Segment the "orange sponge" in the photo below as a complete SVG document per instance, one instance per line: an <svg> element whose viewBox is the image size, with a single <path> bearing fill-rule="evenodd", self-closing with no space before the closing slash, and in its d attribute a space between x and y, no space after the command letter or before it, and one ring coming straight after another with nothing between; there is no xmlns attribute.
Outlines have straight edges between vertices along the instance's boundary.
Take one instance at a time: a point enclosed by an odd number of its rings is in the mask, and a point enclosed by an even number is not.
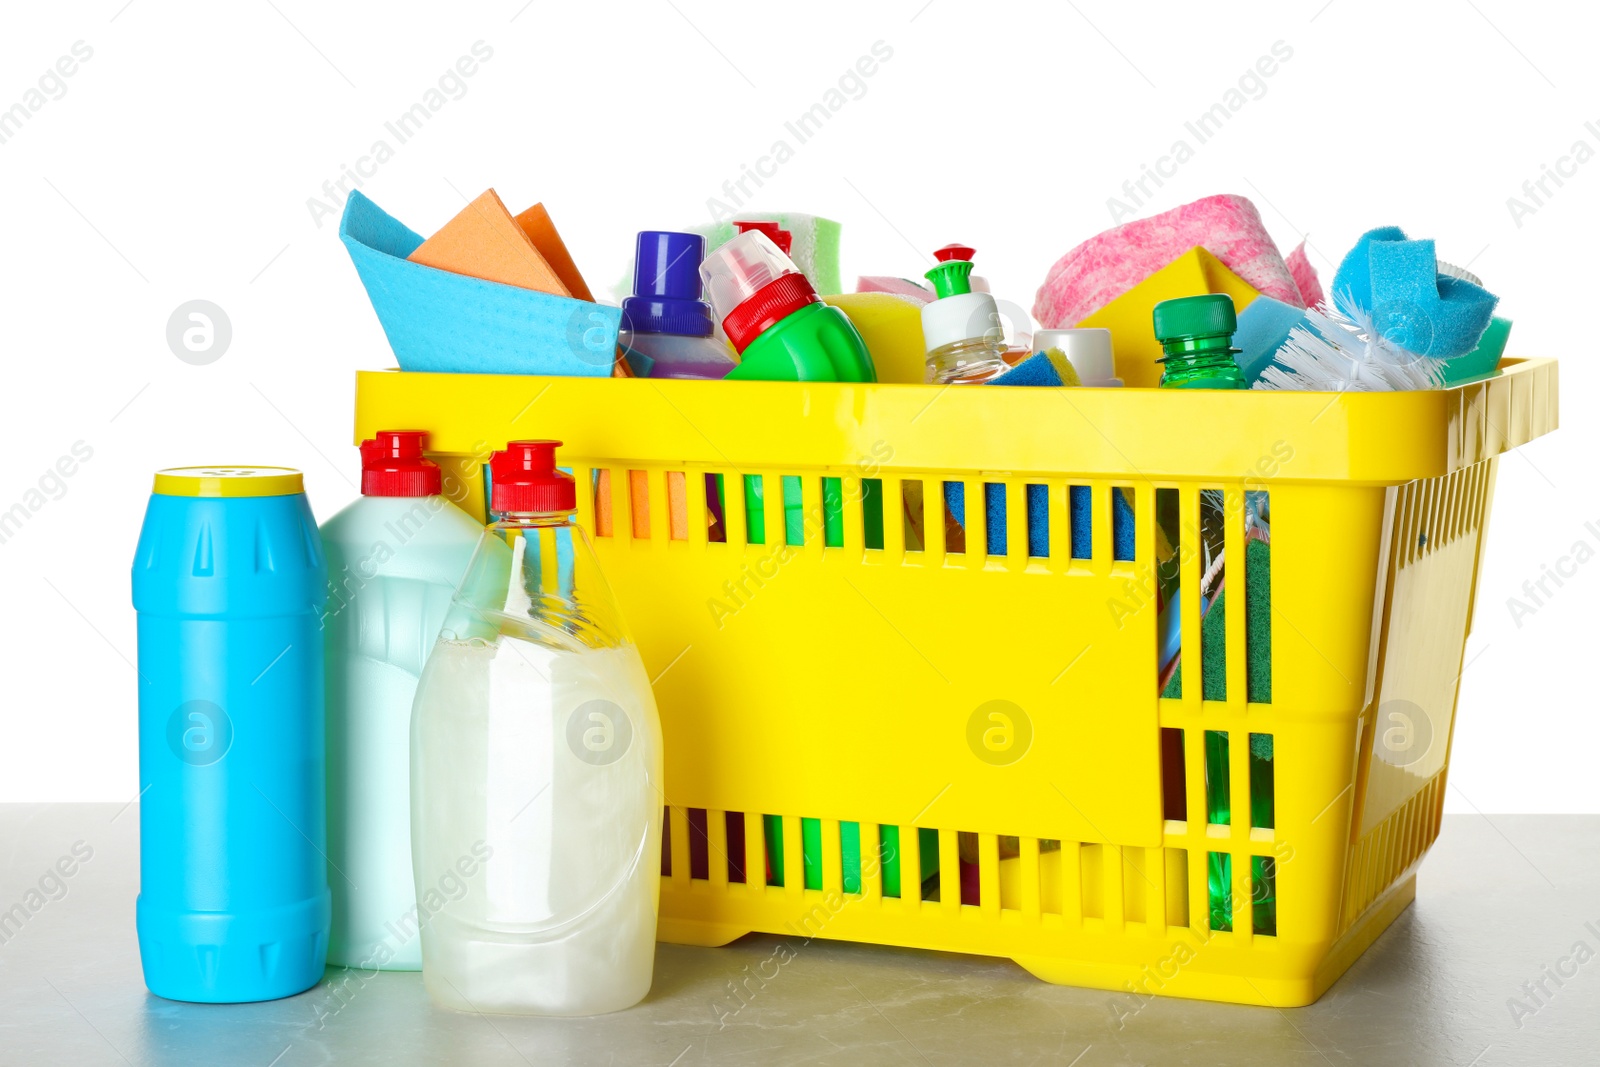
<svg viewBox="0 0 1600 1067"><path fill-rule="evenodd" d="M434 268L502 284L564 296L574 295L517 221L511 215L493 189L488 189L406 258L412 261Z"/></svg>
<svg viewBox="0 0 1600 1067"><path fill-rule="evenodd" d="M539 202L515 217L515 221L565 286L570 296L593 302L593 297L543 204Z"/></svg>

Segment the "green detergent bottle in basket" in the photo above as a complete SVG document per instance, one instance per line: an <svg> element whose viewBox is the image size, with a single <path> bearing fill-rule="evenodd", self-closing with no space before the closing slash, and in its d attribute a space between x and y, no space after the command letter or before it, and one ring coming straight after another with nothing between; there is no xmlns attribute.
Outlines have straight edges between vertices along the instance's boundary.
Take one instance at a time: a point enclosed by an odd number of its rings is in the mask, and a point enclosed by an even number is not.
<svg viewBox="0 0 1600 1067"><path fill-rule="evenodd" d="M707 255L700 266L704 292L741 362L726 379L804 382L876 382L875 368L862 337L842 310L823 303L808 279L762 228L744 231ZM756 544L767 544L763 481L758 475L745 477L747 540ZM843 543L841 484L837 477L824 479L823 532L826 546L839 548ZM804 517L799 476L783 478L785 514L784 543L796 545L804 542ZM866 533L868 547L882 547L881 526ZM881 509L868 500L867 514L880 517ZM879 491L876 481L863 486L868 495Z"/></svg>

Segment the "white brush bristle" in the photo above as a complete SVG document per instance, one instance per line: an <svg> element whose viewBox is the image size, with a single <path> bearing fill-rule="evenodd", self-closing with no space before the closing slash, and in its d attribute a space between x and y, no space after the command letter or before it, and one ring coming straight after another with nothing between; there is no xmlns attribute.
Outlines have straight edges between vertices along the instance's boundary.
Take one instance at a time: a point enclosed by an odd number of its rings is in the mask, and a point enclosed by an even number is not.
<svg viewBox="0 0 1600 1067"><path fill-rule="evenodd" d="M1417 355L1388 341L1380 334L1369 314L1354 305L1353 299L1336 297L1335 302L1305 310L1312 329L1297 325L1257 382L1254 388L1302 391L1398 391L1437 388L1441 383L1445 360Z"/></svg>

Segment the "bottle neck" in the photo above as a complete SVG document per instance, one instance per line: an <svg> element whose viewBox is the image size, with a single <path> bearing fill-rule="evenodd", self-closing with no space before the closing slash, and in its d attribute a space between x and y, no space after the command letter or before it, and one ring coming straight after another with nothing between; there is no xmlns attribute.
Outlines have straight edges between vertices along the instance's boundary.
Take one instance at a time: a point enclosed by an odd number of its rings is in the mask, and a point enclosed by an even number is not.
<svg viewBox="0 0 1600 1067"><path fill-rule="evenodd" d="M1208 336L1173 338L1162 341L1164 356L1159 362L1163 364L1162 386L1181 386L1204 382L1223 388L1243 388L1245 383L1235 358L1236 349L1231 348L1232 335L1212 335Z"/></svg>
<svg viewBox="0 0 1600 1067"><path fill-rule="evenodd" d="M1003 373L1009 368L1003 359L1004 346L1001 342L980 337L949 343L927 353L925 382L943 384L971 384L985 382Z"/></svg>
<svg viewBox="0 0 1600 1067"><path fill-rule="evenodd" d="M569 525L573 525L575 512L571 511L553 511L549 512L495 512L492 528L503 530L555 527Z"/></svg>

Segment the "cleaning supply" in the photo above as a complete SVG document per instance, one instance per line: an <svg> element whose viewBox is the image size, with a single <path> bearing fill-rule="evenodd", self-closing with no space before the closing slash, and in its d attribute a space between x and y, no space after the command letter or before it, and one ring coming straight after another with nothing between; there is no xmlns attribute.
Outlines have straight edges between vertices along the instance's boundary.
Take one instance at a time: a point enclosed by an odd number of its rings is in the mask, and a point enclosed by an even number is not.
<svg viewBox="0 0 1600 1067"><path fill-rule="evenodd" d="M912 280L890 276L863 276L858 277L856 292L861 294L870 293L885 293L903 297L913 301L919 306L935 299L935 295L925 286Z"/></svg>
<svg viewBox="0 0 1600 1067"><path fill-rule="evenodd" d="M572 295L519 223L511 215L493 189L489 189L465 207L443 227L406 256L412 262L493 282L567 296Z"/></svg>
<svg viewBox="0 0 1600 1067"><path fill-rule="evenodd" d="M157 472L133 563L132 590L138 621L140 888L135 914L144 978L149 991L167 999L214 1003L258 1001L291 996L315 985L323 976L331 912L325 849L323 641L318 627L328 579L321 543L298 471L279 467L190 467Z"/></svg>
<svg viewBox="0 0 1600 1067"><path fill-rule="evenodd" d="M639 1002L650 989L654 959L662 825L663 756L660 720L641 658L618 612L586 534L573 520L578 493L572 476L556 469L554 441L513 441L490 459L490 509L496 521L485 531L423 672L412 717L412 858L422 928L423 980L434 1002L466 1012L584 1016L618 1010Z"/></svg>
<svg viewBox="0 0 1600 1067"><path fill-rule="evenodd" d="M447 373L534 374L603 377L613 374L621 309L515 285L501 284L429 266L407 259L425 241L356 190L347 198L339 232L402 370Z"/></svg>
<svg viewBox="0 0 1600 1067"><path fill-rule="evenodd" d="M1237 323L1233 302L1226 294L1207 294L1164 301L1153 308L1154 333L1165 353L1160 384L1163 388L1241 389L1247 388L1234 357L1238 350L1230 346Z"/></svg>
<svg viewBox="0 0 1600 1067"><path fill-rule="evenodd" d="M1076 246L1051 267L1037 294L1032 316L1046 329L1086 324L1087 318L1193 248L1203 247L1254 290L1296 306L1306 306L1308 300L1266 229L1254 204L1243 196L1215 194L1155 216L1114 227Z"/></svg>
<svg viewBox="0 0 1600 1067"><path fill-rule="evenodd" d="M972 291L971 282L973 248L952 243L934 252L938 264L924 274L933 284L938 297L920 310L927 354L924 382L944 384L973 384L987 382L1009 369L1005 359L1004 331L994 298L986 293Z"/></svg>
<svg viewBox="0 0 1600 1067"><path fill-rule="evenodd" d="M1306 241L1302 240L1285 258L1285 262L1295 283L1305 307L1315 307L1325 302L1325 295L1315 268L1310 263L1306 253Z"/></svg>
<svg viewBox="0 0 1600 1067"><path fill-rule="evenodd" d="M1205 249L1196 247L1186 252L1077 324L1078 328L1103 328L1111 330L1117 372L1129 388L1155 388L1159 383L1163 350L1151 330L1151 317L1155 305L1164 300L1206 293L1222 293L1232 298L1236 311L1242 314L1261 294Z"/></svg>
<svg viewBox="0 0 1600 1067"><path fill-rule="evenodd" d="M786 236L788 247L782 249L818 293L829 294L841 292L843 288L839 265L841 227L839 223L822 217L796 212L776 212L739 216L738 220L680 227L683 231L697 233L704 237L708 254L715 251L740 234L768 224ZM614 288L619 299L626 296L632 277L632 266L626 277L619 280Z"/></svg>
<svg viewBox="0 0 1600 1067"><path fill-rule="evenodd" d="M993 386L1081 386L1075 367L1057 346L1032 356L985 384ZM1025 487L1028 555L1043 558L1049 555L1049 489L1044 485L1030 484ZM1074 485L1068 491L1071 551L1075 558L1090 558L1092 548L1092 494L1089 486ZM986 544L994 555L999 547L1009 545L1004 484L985 483ZM1113 493L1113 555L1118 560L1133 559L1134 517L1132 507L1120 489ZM1067 339L1066 344L1084 349L1088 365L1095 369L1110 370L1108 336ZM947 480L943 485L947 512L956 525L965 526L965 482ZM1086 331L1058 331L1054 333L1104 335L1106 331L1090 330ZM1051 331L1040 331L1049 342ZM1120 380L1110 379L1120 387Z"/></svg>
<svg viewBox="0 0 1600 1067"><path fill-rule="evenodd" d="M516 216L514 220L571 296L584 301L593 301L592 292L579 271L543 203L537 203Z"/></svg>
<svg viewBox="0 0 1600 1067"><path fill-rule="evenodd" d="M332 965L415 971L421 967L417 904L412 873L410 822L410 719L417 681L484 527L443 495L441 469L423 456L428 436L420 431L383 431L361 444L362 496L324 523L321 531L329 572L329 599L323 622L326 662L328 880L333 896L333 920L327 958Z"/></svg>
<svg viewBox="0 0 1600 1067"><path fill-rule="evenodd" d="M1341 306L1344 299L1336 293L1335 305L1304 312L1308 325L1292 329L1289 337L1260 375L1254 388L1308 391L1391 391L1435 388L1441 384L1446 360L1419 355L1395 343L1379 330L1369 313L1358 308Z"/></svg>
<svg viewBox="0 0 1600 1067"><path fill-rule="evenodd" d="M923 384L926 353L920 311L923 302L885 292L864 292L849 294L823 295L822 301L843 311L862 337L874 366L876 380L881 383Z"/></svg>
<svg viewBox="0 0 1600 1067"><path fill-rule="evenodd" d="M623 344L636 373L657 378L722 379L737 365L726 345L714 338L710 305L701 299L700 265L704 257L704 239L697 234L667 231L643 231L638 234L635 263L634 294L623 301ZM635 361L641 356L648 364Z"/></svg>
<svg viewBox="0 0 1600 1067"><path fill-rule="evenodd" d="M1364 233L1339 265L1332 286L1336 309L1347 314L1366 313L1389 344L1427 358L1450 359L1472 352L1489 323L1498 298L1470 280L1441 272L1432 240L1410 240L1399 227L1380 227Z"/></svg>
<svg viewBox="0 0 1600 1067"><path fill-rule="evenodd" d="M1075 383L1089 388L1122 387L1125 383L1116 374L1111 332L1102 328L1076 328L1074 329L1040 330L1033 334L1032 343L1035 353L1057 354L1069 362L1079 380Z"/></svg>
<svg viewBox="0 0 1600 1067"><path fill-rule="evenodd" d="M1061 387L1077 387L1083 384L1072 364L1059 349L1034 353L985 384L995 385L1015 385Z"/></svg>
<svg viewBox="0 0 1600 1067"><path fill-rule="evenodd" d="M843 312L822 302L810 282L764 233L752 231L743 233L706 256L700 267L704 290L729 339L742 360L729 375L729 379L756 380L870 382L877 380L864 340Z"/></svg>
<svg viewBox="0 0 1600 1067"><path fill-rule="evenodd" d="M793 246L793 233L785 229L776 221L757 220L753 221L748 220L742 221L736 220L732 224L737 234L755 231L760 232L767 236L784 255L789 256Z"/></svg>
<svg viewBox="0 0 1600 1067"><path fill-rule="evenodd" d="M1506 346L1512 325L1510 320L1496 316L1491 319L1475 348L1467 354L1447 360L1443 372L1443 385L1451 386L1477 380L1495 373Z"/></svg>
<svg viewBox="0 0 1600 1067"><path fill-rule="evenodd" d="M1237 312L1237 323L1233 343L1240 350L1236 360L1247 384L1253 386L1267 367L1274 364L1275 357L1295 328L1310 329L1305 309L1284 303L1272 297L1258 296Z"/></svg>

